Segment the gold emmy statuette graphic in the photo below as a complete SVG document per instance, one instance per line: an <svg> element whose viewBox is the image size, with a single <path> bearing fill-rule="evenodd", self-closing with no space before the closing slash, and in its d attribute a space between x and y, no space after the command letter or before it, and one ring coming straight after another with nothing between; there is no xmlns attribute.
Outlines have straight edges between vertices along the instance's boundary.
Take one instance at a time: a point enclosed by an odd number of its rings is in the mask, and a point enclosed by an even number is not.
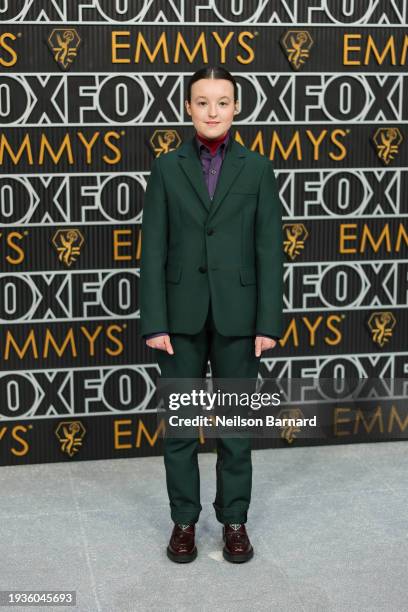
<svg viewBox="0 0 408 612"><path fill-rule="evenodd" d="M155 130L150 140L151 146L157 157L162 154L177 149L181 143L181 139L176 130L172 129L161 129Z"/></svg>
<svg viewBox="0 0 408 612"><path fill-rule="evenodd" d="M302 223L294 223L292 224L284 224L283 229L285 234L284 243L284 252L293 260L299 255L302 249L304 249L304 243L308 236L308 233L305 227Z"/></svg>
<svg viewBox="0 0 408 612"><path fill-rule="evenodd" d="M83 236L79 230L75 229L70 229L66 230L58 230L53 237L52 242L55 248L59 254L58 259L69 267L75 262L80 253L84 240Z"/></svg>
<svg viewBox="0 0 408 612"><path fill-rule="evenodd" d="M72 28L65 29L54 29L48 39L48 44L55 60L61 68L65 70L69 69L77 55L77 51L80 44L81 40L76 30Z"/></svg>
<svg viewBox="0 0 408 612"><path fill-rule="evenodd" d="M289 425L285 425L280 427L282 431L281 438L285 440L291 445L296 437L295 432L301 432L301 428L297 426ZM280 411L275 419L295 419L304 418L303 412L298 408L287 408Z"/></svg>
<svg viewBox="0 0 408 612"><path fill-rule="evenodd" d="M394 127L389 127L385 128L381 128L377 129L373 137L379 159L388 165L399 151L399 146L403 139L402 135L399 129Z"/></svg>
<svg viewBox="0 0 408 612"><path fill-rule="evenodd" d="M283 49L292 68L296 70L299 70L310 56L310 50L313 44L313 41L308 31L304 30L290 30L282 36L280 42Z"/></svg>
<svg viewBox="0 0 408 612"><path fill-rule="evenodd" d="M71 457L78 452L82 444L86 431L84 427L80 421L70 421L68 422L61 422L55 431L55 433L61 445L61 451L67 454Z"/></svg>
<svg viewBox="0 0 408 612"><path fill-rule="evenodd" d="M371 314L367 324L371 332L372 340L380 346L383 347L392 335L396 322L394 315L388 311L381 312L376 312Z"/></svg>

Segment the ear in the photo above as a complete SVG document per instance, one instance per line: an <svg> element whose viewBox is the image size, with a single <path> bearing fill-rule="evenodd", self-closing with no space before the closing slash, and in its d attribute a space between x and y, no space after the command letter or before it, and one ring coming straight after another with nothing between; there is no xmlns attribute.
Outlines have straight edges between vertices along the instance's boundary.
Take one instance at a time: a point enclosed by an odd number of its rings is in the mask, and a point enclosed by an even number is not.
<svg viewBox="0 0 408 612"><path fill-rule="evenodd" d="M185 107L187 112L191 117L191 112L190 105L188 101L189 100L185 100Z"/></svg>

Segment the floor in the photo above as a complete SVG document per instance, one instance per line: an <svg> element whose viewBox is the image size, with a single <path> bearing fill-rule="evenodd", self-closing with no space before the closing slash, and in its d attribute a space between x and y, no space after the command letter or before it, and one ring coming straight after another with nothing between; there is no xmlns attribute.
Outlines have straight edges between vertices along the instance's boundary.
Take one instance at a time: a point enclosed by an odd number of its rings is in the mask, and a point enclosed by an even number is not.
<svg viewBox="0 0 408 612"><path fill-rule="evenodd" d="M76 590L77 607L20 607L15 610L68 610L116 612L273 611L401 611L407 609L408 543L408 444L399 442L273 449L253 452L253 492L247 527L255 552L254 558L246 564L234 565L222 559L221 525L215 519L212 503L215 493L215 453L199 454L203 510L197 528L198 557L192 564L178 565L168 560L165 551L171 529L162 457L47 464L0 468L0 541L1 545L0 578L1 590Z"/></svg>

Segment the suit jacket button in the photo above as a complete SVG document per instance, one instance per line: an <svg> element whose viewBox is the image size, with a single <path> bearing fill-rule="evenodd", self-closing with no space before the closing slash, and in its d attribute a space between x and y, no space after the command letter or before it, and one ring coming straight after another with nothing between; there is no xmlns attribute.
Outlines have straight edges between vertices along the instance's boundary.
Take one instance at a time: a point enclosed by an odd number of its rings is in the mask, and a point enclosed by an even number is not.
<svg viewBox="0 0 408 612"><path fill-rule="evenodd" d="M212 235L214 232L213 228L208 228L207 231L207 235Z"/></svg>
<svg viewBox="0 0 408 612"><path fill-rule="evenodd" d="M207 271L207 267L203 266L200 266L199 268L199 272L202 273L208 272Z"/></svg>

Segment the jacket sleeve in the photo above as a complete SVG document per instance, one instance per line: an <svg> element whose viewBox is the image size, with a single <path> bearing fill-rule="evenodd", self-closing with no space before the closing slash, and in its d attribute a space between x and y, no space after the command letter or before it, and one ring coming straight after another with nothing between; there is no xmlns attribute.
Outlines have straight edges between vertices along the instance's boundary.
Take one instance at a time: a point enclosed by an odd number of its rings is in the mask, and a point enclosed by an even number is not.
<svg viewBox="0 0 408 612"><path fill-rule="evenodd" d="M168 335L168 332L156 332L158 333L147 334L142 337L146 340L147 340L154 337L160 337L158 336Z"/></svg>
<svg viewBox="0 0 408 612"><path fill-rule="evenodd" d="M274 339L276 341L277 341L281 338L277 336L272 336L268 334L263 333L263 332L258 331L257 330L256 335L263 336Z"/></svg>
<svg viewBox="0 0 408 612"><path fill-rule="evenodd" d="M279 196L277 182L275 177L272 163L267 159L261 179L258 197L255 227L255 240L257 283L257 311L256 328L271 336L283 337L283 242L282 219L282 206Z"/></svg>
<svg viewBox="0 0 408 612"><path fill-rule="evenodd" d="M153 162L150 175L147 183L144 200L142 224L142 238L139 293L140 297L140 335L144 336L162 329L168 329L165 275L165 267L167 259L168 231L168 215L166 194L161 171L160 157L156 157Z"/></svg>

